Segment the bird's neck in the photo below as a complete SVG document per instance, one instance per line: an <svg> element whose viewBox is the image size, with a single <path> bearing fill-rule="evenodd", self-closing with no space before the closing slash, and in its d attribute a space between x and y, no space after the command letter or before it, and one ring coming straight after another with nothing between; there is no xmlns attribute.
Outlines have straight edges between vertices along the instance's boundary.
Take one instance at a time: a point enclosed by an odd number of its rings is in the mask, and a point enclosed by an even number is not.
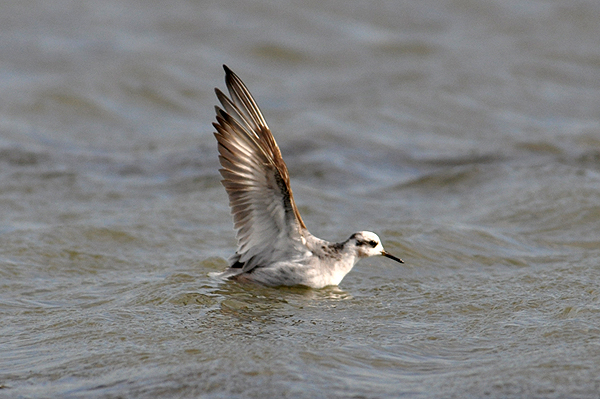
<svg viewBox="0 0 600 399"><path fill-rule="evenodd" d="M333 258L341 261L342 259L346 263L350 262L353 266L358 260L355 249L346 241L339 243L335 243L320 239L311 235L309 236L305 236L306 240L306 246L314 255L325 258Z"/></svg>

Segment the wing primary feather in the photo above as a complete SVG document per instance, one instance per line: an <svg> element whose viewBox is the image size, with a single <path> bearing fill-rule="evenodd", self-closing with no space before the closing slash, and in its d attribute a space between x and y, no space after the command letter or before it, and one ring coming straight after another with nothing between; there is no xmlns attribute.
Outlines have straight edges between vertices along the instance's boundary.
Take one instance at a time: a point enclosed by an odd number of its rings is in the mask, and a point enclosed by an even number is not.
<svg viewBox="0 0 600 399"><path fill-rule="evenodd" d="M258 106L247 88L241 79L232 71L228 67L224 66L224 69L226 73L226 83L229 90L230 94L234 100L237 99L245 106L246 110L258 127L269 129L267 124L260 111Z"/></svg>
<svg viewBox="0 0 600 399"><path fill-rule="evenodd" d="M288 256L295 251L305 251L302 236L308 233L295 204L289 182L289 174L276 142L256 102L242 80L226 66L224 66L229 97L220 90L214 89L222 108L215 106L216 121L213 125L216 131L214 135L218 143L219 159L221 166L222 183L228 194L238 245L236 253L230 260L231 267L241 268L245 272L249 272L255 267L265 266L284 253Z"/></svg>

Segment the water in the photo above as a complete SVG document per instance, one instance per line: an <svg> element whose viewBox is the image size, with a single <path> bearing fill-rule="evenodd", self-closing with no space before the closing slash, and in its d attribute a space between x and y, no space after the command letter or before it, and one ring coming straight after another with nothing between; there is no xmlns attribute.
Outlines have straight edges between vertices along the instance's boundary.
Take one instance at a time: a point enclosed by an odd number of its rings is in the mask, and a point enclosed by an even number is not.
<svg viewBox="0 0 600 399"><path fill-rule="evenodd" d="M36 0L1 4L0 27L0 398L227 397L594 398L600 390L600 118L600 46L598 1L453 1L207 2L176 0L168 2ZM211 280L206 274L224 269L235 244L224 188L220 187L215 139L211 136L215 85L224 89L222 63L228 64L250 87L266 115L290 169L296 201L312 234L340 241L359 228L378 232L386 248L408 262L402 266L384 259L364 259L338 286L321 290L261 288Z"/></svg>

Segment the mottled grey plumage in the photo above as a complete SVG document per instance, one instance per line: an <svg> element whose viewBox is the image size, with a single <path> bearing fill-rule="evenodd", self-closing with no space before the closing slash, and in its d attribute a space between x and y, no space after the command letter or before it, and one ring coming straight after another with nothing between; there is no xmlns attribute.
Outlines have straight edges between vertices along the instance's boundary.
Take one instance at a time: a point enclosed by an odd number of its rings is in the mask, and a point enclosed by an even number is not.
<svg viewBox="0 0 600 399"><path fill-rule="evenodd" d="M237 252L230 258L230 267L218 276L232 279L253 281L270 286L288 285L303 285L315 288L338 284L360 258L376 255L382 255L397 261L403 261L384 251L377 234L364 231L355 233L342 243L332 243L319 239L308 232L295 204L287 168L280 151L258 106L240 78L224 65L229 98L217 88L216 94L223 108L216 107L217 122L213 124L218 145L222 182L228 194L238 245Z"/></svg>

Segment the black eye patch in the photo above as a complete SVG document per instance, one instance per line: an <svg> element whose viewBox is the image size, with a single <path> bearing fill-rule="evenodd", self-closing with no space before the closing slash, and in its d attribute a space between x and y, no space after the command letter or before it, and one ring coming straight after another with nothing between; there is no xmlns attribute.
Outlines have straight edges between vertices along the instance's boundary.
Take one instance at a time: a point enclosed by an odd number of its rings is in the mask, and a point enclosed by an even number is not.
<svg viewBox="0 0 600 399"><path fill-rule="evenodd" d="M377 246L377 242L372 240L368 242L369 245L374 248Z"/></svg>

